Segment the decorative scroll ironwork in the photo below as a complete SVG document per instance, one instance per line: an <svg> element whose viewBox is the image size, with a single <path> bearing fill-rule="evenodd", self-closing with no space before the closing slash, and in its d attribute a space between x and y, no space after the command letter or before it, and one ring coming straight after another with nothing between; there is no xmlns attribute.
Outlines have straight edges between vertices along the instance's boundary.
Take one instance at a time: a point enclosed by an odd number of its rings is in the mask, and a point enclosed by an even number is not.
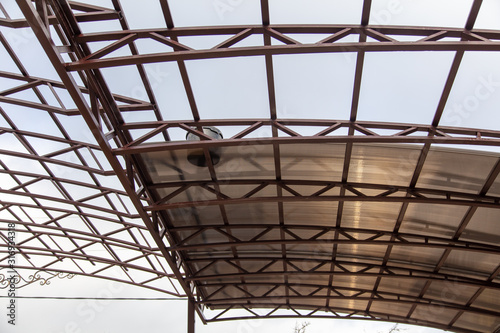
<svg viewBox="0 0 500 333"><path fill-rule="evenodd" d="M15 273L9 273L10 277L0 272L0 289L5 289L14 284L16 289L22 288L37 282L42 286L51 284L51 280L56 279L72 279L76 275L71 273L55 272L45 271L39 270L34 273L27 276L28 277L23 277L18 270L13 269ZM1 268L0 271L4 269L6 268ZM45 277L43 275L49 275Z"/></svg>

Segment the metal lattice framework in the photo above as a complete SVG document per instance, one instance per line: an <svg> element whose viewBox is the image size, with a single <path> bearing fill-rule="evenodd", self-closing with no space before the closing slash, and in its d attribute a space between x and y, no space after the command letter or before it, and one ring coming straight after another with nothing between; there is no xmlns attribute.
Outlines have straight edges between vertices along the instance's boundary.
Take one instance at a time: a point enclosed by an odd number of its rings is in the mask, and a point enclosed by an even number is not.
<svg viewBox="0 0 500 333"><path fill-rule="evenodd" d="M194 309L204 322L246 318L315 317L380 320L421 325L459 332L497 331L500 326L500 235L477 226L479 220L497 231L500 202L497 177L500 172L499 154L470 154L463 151L435 150L435 145L500 146L500 131L443 126L439 125L465 52L500 51L500 31L473 29L483 1L474 0L464 28L369 25L371 0L364 0L360 25L271 25L268 0L261 0L262 25L175 27L167 0L160 0L166 28L130 30L119 0L112 0L113 9L62 0L16 0L25 19L11 19L4 7L0 25L13 30L31 27L59 79L31 76L6 38L0 33L0 42L18 70L0 72L9 87L0 92L1 138L10 148L1 146L0 173L5 181L0 190L1 252L7 258L7 223L15 223L18 236L17 249L22 262L18 268L94 276L125 282L189 298L191 331ZM450 51L454 57L431 124L414 124L359 121L357 115L366 52ZM280 119L277 112L273 57L281 54L353 52L357 55L349 120ZM259 56L265 59L269 112L269 118L235 119L202 119L185 62L192 60ZM182 121L164 120L144 65L161 62L176 62L193 117ZM388 156L389 165L407 152L410 170L404 180L379 174L365 181L353 179L355 160L368 164L371 150L376 165L377 155ZM121 95L109 88L103 70L115 66L131 66L139 75L148 100ZM26 129L18 110L28 110L44 117L54 132ZM180 41L185 36L223 36L227 39L212 48L195 49ZM476 173L445 170L445 155L453 166L458 159L479 160ZM81 23L111 21L120 26L120 31L82 32ZM198 148L208 160L203 172L185 163L185 154ZM203 134L202 127L239 128L231 137L218 140ZM238 167L214 165L209 155L212 149L221 149L223 158L239 162ZM324 34L329 36L309 45L290 37L294 34ZM199 141L175 141L170 138L172 130L198 135ZM263 45L241 47L237 43L258 35ZM302 160L311 158L316 165L328 164L336 160L335 169L324 166L322 173ZM141 52L136 44L142 40L155 45L154 53ZM441 176L430 179L426 169L434 162ZM85 138L74 139L73 130L77 127L88 132ZM143 121L130 121L127 114L144 115ZM204 316L206 307L217 312L211 318ZM394 36L411 36L415 41L401 41ZM341 39L354 36L357 42L345 42ZM264 128L268 136L254 135ZM323 154L334 151L328 160ZM426 208L438 218L425 213Z"/></svg>

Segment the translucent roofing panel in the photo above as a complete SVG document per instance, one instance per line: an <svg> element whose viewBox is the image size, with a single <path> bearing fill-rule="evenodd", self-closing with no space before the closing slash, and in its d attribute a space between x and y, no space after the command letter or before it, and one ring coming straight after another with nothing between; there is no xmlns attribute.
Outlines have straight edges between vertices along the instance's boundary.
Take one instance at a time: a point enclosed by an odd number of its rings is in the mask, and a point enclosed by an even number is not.
<svg viewBox="0 0 500 333"><path fill-rule="evenodd" d="M221 159L220 163L216 165L217 177L222 180L237 179L251 179L251 178L266 179L275 178L273 147L269 145L245 145L243 146L227 147L221 149Z"/></svg>
<svg viewBox="0 0 500 333"><path fill-rule="evenodd" d="M490 310L495 310L497 306L495 302L500 296L500 291L491 289L492 288L488 288L483 291L476 300L475 305L481 308L487 309Z"/></svg>
<svg viewBox="0 0 500 333"><path fill-rule="evenodd" d="M344 207L342 225L343 227L352 228L393 231L395 222L397 219L401 205L400 203L388 203L366 202L345 202Z"/></svg>
<svg viewBox="0 0 500 333"><path fill-rule="evenodd" d="M281 168L284 179L304 179L330 181L339 181L341 180L345 150L345 145L317 144L319 145L283 145L280 150L281 158Z"/></svg>
<svg viewBox="0 0 500 333"><path fill-rule="evenodd" d="M382 146L371 146L359 144L353 144L348 180L357 183L366 183L387 184L407 186L410 182L413 175L420 152L419 146L402 146L392 149Z"/></svg>
<svg viewBox="0 0 500 333"><path fill-rule="evenodd" d="M462 221L464 215L467 210L467 207L448 205L446 206L433 204L411 203L408 206L401 228L401 232L426 235L433 235L437 237L452 237L454 236L459 225Z"/></svg>
<svg viewBox="0 0 500 333"><path fill-rule="evenodd" d="M467 272L483 273L485 277L488 276L494 272L498 266L498 262L500 261L500 254L496 253L490 253L470 252L458 250L453 250L450 254L447 259L445 265L446 268L461 269Z"/></svg>
<svg viewBox="0 0 500 333"><path fill-rule="evenodd" d="M464 314L459 319L456 324L457 327L473 330L481 330L488 331L492 327L498 327L500 324L500 319L494 317L478 314Z"/></svg>
<svg viewBox="0 0 500 333"><path fill-rule="evenodd" d="M418 279L410 280L411 279L406 280L402 280L396 277L384 276L381 280L379 287L380 292L397 293L403 289L405 295L410 296L418 296L425 284L425 280L416 280Z"/></svg>
<svg viewBox="0 0 500 333"><path fill-rule="evenodd" d="M391 313L393 313L398 316L404 316L410 311L411 307L411 305L407 304L402 304L396 301L392 302L393 303L386 301L380 302L374 301L371 306L371 310L375 312L376 313L382 313L388 309L390 309Z"/></svg>
<svg viewBox="0 0 500 333"><path fill-rule="evenodd" d="M434 265L438 262L442 255L444 250L439 248L432 248L400 246L395 246L392 250L390 260L396 262L401 261L405 262L409 261L416 265Z"/></svg>
<svg viewBox="0 0 500 333"><path fill-rule="evenodd" d="M412 318L423 321L428 322L436 322L445 325L452 321L453 318L458 314L458 310L441 311L438 315L434 307L426 305L418 305L413 312Z"/></svg>
<svg viewBox="0 0 500 333"><path fill-rule="evenodd" d="M451 190L458 190L471 193L478 193L484 185L484 181L492 169L498 158L495 154L484 154L476 155L472 153L466 152L459 154L443 150L432 150L427 156L426 161L418 181L417 186L421 187Z"/></svg>
<svg viewBox="0 0 500 333"><path fill-rule="evenodd" d="M192 180L205 180L210 179L209 174L207 169L203 169L189 163L187 159L189 152L185 150L184 151L151 153L144 156L148 170L148 171L155 182L176 181L183 179Z"/></svg>
<svg viewBox="0 0 500 333"><path fill-rule="evenodd" d="M493 221L498 221L500 217L500 213L497 209L482 208L478 208L473 216L467 225L467 227L461 237L461 239L475 241L479 241L496 245L498 243L498 239L500 239L500 230L497 224Z"/></svg>
<svg viewBox="0 0 500 333"><path fill-rule="evenodd" d="M278 224L278 208L277 204L273 203L257 203L253 204L231 205L226 207L226 211L228 218L231 223L240 224Z"/></svg>
<svg viewBox="0 0 500 333"><path fill-rule="evenodd" d="M167 210L167 213L172 222L176 226L197 226L201 223L213 225L223 224L223 221L220 209L218 206L202 206L204 207L190 208L180 208ZM199 217L201 213L204 216L210 216L212 219L200 219Z"/></svg>
<svg viewBox="0 0 500 333"><path fill-rule="evenodd" d="M284 220L287 225L301 225L306 224L311 225L330 226L334 225L337 211L337 203L322 202L304 203L296 202L298 203L284 203Z"/></svg>

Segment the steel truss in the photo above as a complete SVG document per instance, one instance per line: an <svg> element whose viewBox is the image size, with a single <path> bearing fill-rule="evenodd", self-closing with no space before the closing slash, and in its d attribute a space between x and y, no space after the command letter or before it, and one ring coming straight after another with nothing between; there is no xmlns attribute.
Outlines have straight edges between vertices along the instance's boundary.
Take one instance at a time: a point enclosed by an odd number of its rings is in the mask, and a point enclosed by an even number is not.
<svg viewBox="0 0 500 333"><path fill-rule="evenodd" d="M4 109L0 111L11 127L0 127L0 136L11 136L20 142L27 151L1 150L0 154L38 163L45 172L30 172L12 169L2 161L0 174L8 175L17 185L0 192L18 199L10 201L2 200L0 212L7 212L12 217L0 221L7 223L14 221L27 236L17 247L28 268L95 276L142 286L189 298L190 319L189 330L194 333L192 311L197 311L204 322L249 318L285 317L289 316L370 319L414 324L464 332L480 331L461 325L460 318L465 315L478 315L498 320L500 313L477 303L482 294L500 290L500 264L492 270L476 269L460 270L446 265L447 258L457 253L481 253L499 262L499 245L461 237L479 208L497 210L500 206L500 196L488 193L500 172L500 159L494 164L478 192L444 190L416 186L432 144L500 146L500 131L439 126L440 121L465 51L500 51L500 32L473 29L482 1L475 0L464 29L381 26L368 25L371 1L364 1L361 25L270 26L268 0L261 0L262 25L250 26L175 28L167 0L160 0L167 29L130 30L118 0L114 0L112 9L59 0L16 0L26 18L22 20L0 19L0 25L14 28L31 27L62 82L29 76L2 34L0 40L22 74L0 72L0 77L17 82L13 87L0 92L0 103L47 112L63 135L49 135L19 129ZM456 54L431 124L405 124L357 121L357 113L365 52L394 52L399 51L452 51ZM357 55L350 119L323 120L277 119L272 56L283 54L325 53L354 51ZM189 60L235 57L265 56L270 110L270 118L229 120L200 118L185 63ZM419 156L408 185L352 182L348 180L354 145L360 143L419 144ZM281 152L285 145L334 143L345 145L341 180L335 181L291 180L283 176ZM271 146L274 168L274 179L219 179L208 149L241 146ZM177 62L193 117L184 121L164 121L143 64L169 61ZM148 171L144 154L159 152L179 152L196 148L203 149L211 179L156 182ZM401 232L409 205L420 203L466 207L466 212L458 225L444 235ZM399 213L390 230L343 227L346 202L392 202L400 204ZM115 94L107 86L100 68L133 65L139 73L148 97L145 101ZM336 203L336 214L328 225L286 224L285 203L320 201ZM232 205L271 203L277 206L277 220L271 223L237 224L228 217L227 211ZM170 212L182 208L199 220L196 208L214 206L222 217L218 224L178 225ZM392 259L400 248L440 250L436 262L426 264ZM60 121L59 117L82 117L94 138L88 142L73 140ZM82 34L78 23L118 19L123 31ZM228 39L211 49L193 49L181 42L183 37L229 35ZM202 126L243 126L242 131L230 138L216 141L202 133ZM165 53L141 54L134 42L142 39L154 41L166 49ZM40 155L29 141L35 139L64 144L64 148ZM464 291L463 299L443 300L434 290L452 285ZM78 170L89 176L90 182L60 176L53 172L54 166ZM169 129L179 129L199 136L201 141L170 141ZM124 112L152 112L156 120L148 122L126 122ZM290 34L330 34L315 44L300 44ZM216 199L179 201L188 190L205 191L214 195ZM346 246L371 246L384 254L371 256L345 252ZM54 185L59 195L37 194L30 188L47 181ZM327 249L314 257L302 254L294 247L312 245ZM237 43L252 35L262 36L263 44L251 47L237 47ZM86 197L74 198L67 189L71 186L79 186L96 192ZM387 291L387 281L403 281L416 290ZM451 318L424 317L436 307L449 311ZM366 287L354 287L341 283L344 277L357 278L366 282ZM75 106L67 108L56 90L65 88ZM41 87L49 89L58 101L58 107L48 103L41 92ZM121 189L102 185L99 177L116 177ZM239 197L229 196L229 187L253 186ZM63 221L69 217L78 218L87 229L68 227ZM106 256L91 256L85 250L97 245L106 250ZM270 137L256 138L251 135L262 126L270 129ZM21 99L12 96L25 91L34 92L38 100ZM92 220L105 220L112 231L101 232ZM122 48L128 48L130 56L104 57ZM106 272L120 266L126 277L116 278ZM318 128L314 135L301 135L297 127ZM41 211L44 217L41 223L30 217L29 210ZM90 44L109 40L109 44L91 53ZM230 316L231 309L245 309L249 316ZM301 186L316 186L314 194L301 194ZM213 318L205 318L204 307L219 311ZM415 42L397 41L398 36L418 36ZM67 153L76 154L76 160L66 161L58 158ZM74 269L60 269L60 261L73 263ZM133 256L122 260L119 251L133 251ZM140 281L134 277L133 271L149 274ZM342 42L343 37L355 35L358 42ZM273 196L258 196L263 189L275 191ZM253 230L250 237L237 236L245 229ZM104 199L108 206L92 203L96 198ZM1 227L0 235L7 243L6 228ZM344 306L346 300L356 302L354 307ZM258 248L250 255L241 249ZM338 195L327 194L333 188L338 189ZM0 253L7 253L6 246L1 244ZM66 240L72 244L69 248L61 246ZM400 310L382 304L399 305ZM256 308L271 309L262 314ZM273 39L286 45L273 45ZM84 85L76 84L76 75ZM88 263L97 267L89 270Z"/></svg>
<svg viewBox="0 0 500 333"><path fill-rule="evenodd" d="M382 26L277 26L270 25L266 26L251 26L192 28L179 28L168 30L129 31L81 35L74 41L82 43L101 41L114 41L110 45L92 53L78 61L66 64L68 70L80 70L158 62L248 56L344 52L377 52L400 51L496 51L500 50L500 33L493 31L483 31L479 30ZM156 54L143 54L131 57L120 57L102 58L110 53L141 39L156 41L160 46L165 45L175 51ZM219 35L233 35L212 49L197 50L178 42L178 38L190 36L216 36ZM261 35L283 43L286 45L266 45L251 47L231 47L251 35ZM314 44L302 44L286 34L331 34L330 36ZM346 42L339 42L344 38L351 35L371 37L374 41ZM419 36L419 40L415 42L403 42L393 38L392 36ZM446 38L457 38L463 41L441 41Z"/></svg>

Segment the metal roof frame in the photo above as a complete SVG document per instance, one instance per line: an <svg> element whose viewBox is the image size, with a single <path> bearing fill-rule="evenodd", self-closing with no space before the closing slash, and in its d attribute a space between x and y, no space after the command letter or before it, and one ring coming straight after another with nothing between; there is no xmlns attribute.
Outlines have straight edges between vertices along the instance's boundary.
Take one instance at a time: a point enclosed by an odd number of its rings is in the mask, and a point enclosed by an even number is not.
<svg viewBox="0 0 500 333"><path fill-rule="evenodd" d="M112 0L112 9L61 0L16 0L26 19L0 19L0 25L13 28L31 27L62 82L30 76L6 39L0 33L0 41L22 74L0 72L0 77L19 81L18 85L0 93L0 102L35 109L48 114L63 135L55 136L21 130L10 120L10 128L0 128L0 135L13 135L26 149L28 153L1 150L4 155L35 161L41 165L45 173L12 170L2 161L0 173L9 175L18 185L0 193L30 198L30 203L1 201L1 209L14 217L1 222L15 221L30 238L18 244L17 250L30 263L25 268L47 271L63 271L55 265L62 260L74 262L75 267L66 273L96 276L142 286L179 296L188 296L190 306L190 330L194 332L192 311L196 310L203 322L250 318L269 318L295 316L382 320L420 325L461 332L480 332L460 324L460 318L466 314L498 319L500 312L482 307L475 302L483 293L500 290L500 263L488 273L449 271L444 264L451 253L490 253L496 260L500 254L498 245L460 239L478 208L500 209L500 197L489 192L500 172L499 157L477 192L425 188L416 185L433 144L500 146L500 131L440 126L440 121L465 51L500 51L500 31L473 29L482 1L474 0L465 28L376 26L369 24L371 1L365 0L360 25L270 25L268 0L261 0L262 25L175 28L167 0L160 0L167 29L130 30L118 0ZM357 115L365 52L394 51L441 51L456 52L431 124L410 124L358 121ZM357 56L350 117L342 120L279 119L277 115L273 63L274 54L356 52ZM185 61L244 56L265 56L269 107L269 119L201 119ZM419 154L408 185L363 183L348 180L354 145L367 144L419 144ZM300 144L344 144L345 150L340 181L292 180L283 176L281 152L284 146ZM221 179L210 159L210 149L243 146L271 146L274 168L274 178ZM164 121L144 67L148 62L177 62L193 117L185 121ZM210 179L157 182L149 172L144 158L148 153L163 152L173 153L195 148L203 149ZM415 203L423 203L466 207L466 212L452 235L440 237L400 231L408 207ZM402 205L392 231L346 227L342 225L346 202L394 202ZM331 225L286 225L285 220L285 202L337 202L336 215ZM145 101L115 94L109 89L100 70L107 67L133 65L139 73L148 97ZM230 205L276 202L278 209L278 223L232 224L226 210ZM170 210L185 209L189 212L200 205L219 207L223 224L177 226L169 214ZM439 249L443 251L436 265L411 267L406 263L396 264L390 261L392 250L401 247ZM433 283L464 285L476 289L466 300L443 300L427 294ZM74 140L56 117L83 116L97 144ZM341 255L338 247L348 245L384 245L385 253L377 262L362 256L351 262ZM310 269L303 269L297 264L306 258L288 253L287 246L319 244L330 246L329 258L309 258ZM179 42L179 36L231 35L228 39L212 49L195 50ZM117 19L123 31L82 34L78 22L91 22ZM381 282L386 278L423 283L417 294L381 290ZM57 97L56 87L69 93L76 108L57 107L48 103L39 88L46 87ZM231 138L215 140L203 134L202 126L244 126L242 130ZM280 255L241 257L238 248L250 245L274 245L281 248ZM35 138L64 144L69 147L40 156L27 138ZM134 42L140 39L147 39L173 49L169 53L140 54ZM54 165L83 171L92 178L90 182L61 178L51 171ZM447 309L454 315L445 323L415 315L421 307L429 311L434 307ZM373 286L369 288L335 285L338 276L373 278ZM57 187L63 197L31 193L28 186L47 180ZM289 33L325 33L331 36L314 44L302 44L290 37ZM215 199L199 201L175 201L188 190L209 191ZM173 127L201 137L199 141L171 142L168 132ZM83 186L99 193L76 201L65 188L70 185ZM59 221L69 216L77 216L90 228L90 232L66 228ZM152 112L157 121L126 122L123 112ZM238 42L252 35L261 35L265 45L257 47L232 47ZM191 242L207 232L214 232L228 240L223 242ZM119 190L102 185L97 176L116 176L123 188ZM116 207L111 197L129 198L136 213ZM73 243L74 249L55 248L41 239L50 238L56 245L61 236ZM85 248L101 243L109 254L102 257L88 255ZM225 188L252 185L251 190L238 197L225 194ZM220 263L233 267L236 273L204 274ZM93 226L92 219L107 220L115 229L105 233ZM389 307L380 312L380 303L406 305L409 309L403 316ZM226 249L218 256L195 257L191 251L210 251L215 248ZM254 138L250 135L263 125L271 128L271 137ZM23 91L34 91L38 102L8 96ZM123 260L114 251L115 247L137 252L133 259ZM108 267L121 267L126 277L118 279L105 273ZM316 134L304 136L289 127L318 127ZM42 224L29 217L29 209L41 210L46 215ZM235 232L247 228L258 234L247 240L235 236ZM398 42L391 35L420 36L417 42ZM109 45L91 53L88 43L105 40ZM73 162L61 161L56 157L73 151L79 160ZM80 268L79 261L106 265L97 270ZM316 186L317 190L309 195L300 194L296 186ZM121 48L129 48L130 56L105 57ZM327 285L307 281L308 276L326 276ZM109 209L88 202L98 197L108 201ZM136 280L129 271L138 271L151 275L145 280ZM242 262L258 262L261 267L250 272ZM205 318L204 307L220 311L213 318ZM54 260L41 266L34 258L52 256ZM276 196L254 196L260 191L272 188ZM346 43L339 41L349 35L357 35L360 41ZM235 308L246 310L246 315L226 316ZM112 169L103 168L96 154L101 154ZM170 286L163 288L148 283L169 280ZM341 301L360 301L355 307L341 306ZM250 291L253 286L265 287L266 292L257 294ZM258 281L254 278L279 276L279 280ZM24 211L30 222L17 214L12 207ZM116 235L127 231L133 242ZM6 228L0 228L0 235L7 243ZM42 247L29 244L32 239L40 239ZM142 258L147 260L147 266L132 263ZM239 297L230 296L229 289L240 291ZM134 136L136 130L147 130L146 135ZM263 314L253 309L262 307L270 309ZM393 134L378 134L378 130L392 130ZM8 122L9 115L1 108L0 113ZM84 150L92 155L92 162L82 154ZM338 195L326 194L334 188L339 190ZM0 251L5 254L7 245L0 244ZM314 305L310 300L321 300L323 305ZM460 38L456 41L442 41L447 37ZM274 45L271 40L280 41L286 45ZM78 86L75 76L85 84ZM164 188L171 192L162 196Z"/></svg>

